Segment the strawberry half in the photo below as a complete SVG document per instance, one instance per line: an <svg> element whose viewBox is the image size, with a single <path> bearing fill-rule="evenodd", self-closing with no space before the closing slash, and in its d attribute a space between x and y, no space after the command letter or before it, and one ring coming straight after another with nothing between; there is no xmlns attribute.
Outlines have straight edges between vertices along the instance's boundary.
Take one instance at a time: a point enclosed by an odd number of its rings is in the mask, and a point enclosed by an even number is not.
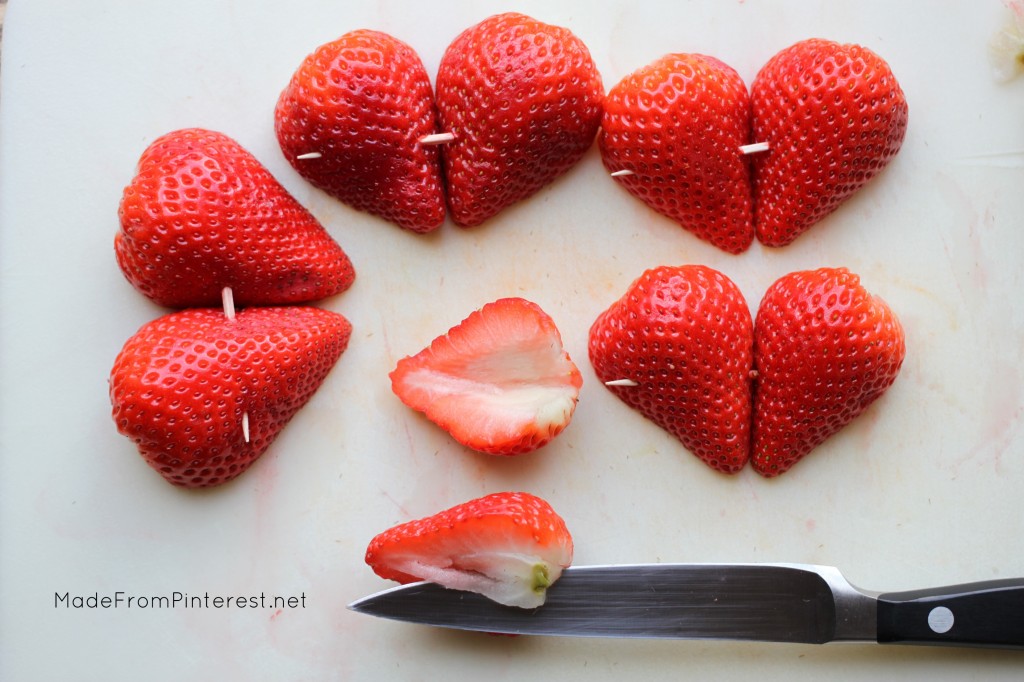
<svg viewBox="0 0 1024 682"><path fill-rule="evenodd" d="M351 331L350 323L341 315L313 307L246 308L231 319L218 309L197 309L171 313L148 323L126 342L116 359L109 378L112 413L119 432L133 440L145 460L172 484L192 488L218 485L238 476L262 455L293 416L313 395L347 346Z"/></svg>
<svg viewBox="0 0 1024 682"><path fill-rule="evenodd" d="M502 604L523 608L536 608L544 603L547 589L573 561L573 542L564 522L546 501L525 492L504 492L490 495L461 504L426 518L401 524L376 536L370 543L364 559L380 577L406 583L424 580L453 589L476 592Z"/></svg>
<svg viewBox="0 0 1024 682"><path fill-rule="evenodd" d="M798 43L778 53L759 71L752 84L754 142L767 142L771 149L753 158L753 188L756 232L759 240L769 246L784 246L836 209L845 200L888 165L902 145L908 122L908 106L904 95L888 64L871 50L857 45L844 45L816 38Z"/></svg>
<svg viewBox="0 0 1024 682"><path fill-rule="evenodd" d="M758 377L755 384L752 463L756 471L769 478L783 473L837 431L859 415L894 383L905 357L904 331L897 317L881 299L866 292L857 276L844 268L794 272L779 279L766 293L757 312L755 327L755 365Z"/></svg>
<svg viewBox="0 0 1024 682"><path fill-rule="evenodd" d="M632 174L613 177L631 194L701 238L732 254L746 250L754 240L749 166L739 148L749 143L751 131L751 108L746 86L736 71L713 57L691 54L669 54L626 77L610 90L605 103L599 145L605 167L611 172L628 171Z"/></svg>
<svg viewBox="0 0 1024 682"><path fill-rule="evenodd" d="M414 232L423 233L436 229L444 221L445 205L438 149L420 142L423 137L438 132L431 81L417 53L404 42L379 31L356 30L322 46L306 57L280 96L275 111L275 130L282 151L295 170L312 184L354 208L374 214Z"/></svg>
<svg viewBox="0 0 1024 682"><path fill-rule="evenodd" d="M648 270L633 282L621 299L600 315L589 330L589 358L600 381L617 383L607 387L621 400L679 439L684 446L709 466L724 473L737 473L748 461L750 445L751 385L753 325L746 301L734 283L723 274L707 266L689 265L675 267L665 266Z"/></svg>
<svg viewBox="0 0 1024 682"><path fill-rule="evenodd" d="M496 455L517 455L534 450L546 444L567 426L575 409L582 380L581 373L563 349L560 335L551 318L535 304L520 298L505 298L483 306L416 355L401 359L390 376L394 393L408 406L423 413L460 443L475 450Z"/></svg>
<svg viewBox="0 0 1024 682"><path fill-rule="evenodd" d="M600 122L604 86L586 45L567 29L545 24L521 14L507 13L492 17L464 31L448 46L440 65L435 89L442 130L454 134L455 140L443 148L449 207L453 220L461 226L477 226L509 205L533 194L570 169L592 145Z"/></svg>
<svg viewBox="0 0 1024 682"><path fill-rule="evenodd" d="M174 131L157 139L142 153L135 176L125 189L119 208L121 230L115 237L115 255L123 274L134 287L158 304L173 308L219 306L223 287L231 287L238 305L273 305L314 301L345 291L354 281L354 271L348 256L323 228L248 151L224 134L195 128Z"/></svg>

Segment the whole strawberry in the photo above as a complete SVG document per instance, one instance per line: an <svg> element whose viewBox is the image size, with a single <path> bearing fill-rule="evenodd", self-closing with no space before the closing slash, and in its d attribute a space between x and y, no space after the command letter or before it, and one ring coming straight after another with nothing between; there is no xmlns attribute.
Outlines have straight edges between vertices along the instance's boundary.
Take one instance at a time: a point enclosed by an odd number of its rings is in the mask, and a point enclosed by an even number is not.
<svg viewBox="0 0 1024 682"><path fill-rule="evenodd" d="M713 57L691 54L669 54L629 75L611 89L605 101L599 144L605 167L612 173L629 170L629 174L614 177L631 194L701 238L730 253L740 253L749 247L754 238L749 167L739 148L750 142L750 101L745 84L735 70Z"/></svg>
<svg viewBox="0 0 1024 682"><path fill-rule="evenodd" d="M723 274L706 266L688 265L675 267L663 266L645 272L629 287L624 296L596 319L589 332L589 357L598 377L619 398L680 440L687 449L714 469L726 473L737 473L748 461L750 445L751 385L753 332L751 316L746 301L734 283Z"/></svg>
<svg viewBox="0 0 1024 682"><path fill-rule="evenodd" d="M766 293L757 312L755 327L755 382L752 463L756 471L769 478L783 473L837 431L859 415L894 383L905 357L904 331L897 317L881 299L866 292L858 276L841 267L791 273L779 279Z"/></svg>
<svg viewBox="0 0 1024 682"><path fill-rule="evenodd" d="M269 305L308 302L336 294L351 286L355 273L347 255L313 216L300 205L249 152L225 134L196 128L174 131L157 139L142 153L135 176L125 189L119 208L121 230L115 235L115 255L123 274L139 291L160 305L177 308L219 305L223 287L231 287L238 305Z"/></svg>
<svg viewBox="0 0 1024 682"><path fill-rule="evenodd" d="M770 246L784 246L837 208L846 199L876 175L891 161L902 145L907 128L908 108L905 97L888 64L868 48L812 38L794 45L775 55L759 72L752 83L754 141L769 143L769 151L756 155L753 162L753 188L757 239Z"/></svg>
<svg viewBox="0 0 1024 682"><path fill-rule="evenodd" d="M573 559L573 541L563 519L542 499L525 492L501 492L474 499L428 517L400 524L374 537L367 548L364 560L380 577L406 583L425 580L453 589L477 592L504 605L534 609L545 602L547 588L557 580Z"/></svg>
<svg viewBox="0 0 1024 682"><path fill-rule="evenodd" d="M262 455L293 416L313 395L346 347L352 330L348 321L338 314L306 306L247 308L231 319L217 309L195 309L168 314L143 326L124 346L109 375L113 418L120 432L134 441L144 459L172 484L192 488L218 485L237 477Z"/></svg>
<svg viewBox="0 0 1024 682"><path fill-rule="evenodd" d="M443 150L450 213L460 226L478 225L508 206L531 195L570 169L592 145L600 122L604 86L587 47L567 29L548 25L521 14L507 13L492 17L464 31L450 44L441 61L436 86L441 129L456 136Z"/></svg>
<svg viewBox="0 0 1024 682"><path fill-rule="evenodd" d="M281 149L291 165L312 184L354 208L374 214L414 232L425 233L437 228L444 221L445 205L438 149L420 142L422 138L437 132L433 93L427 73L417 53L404 42L379 31L356 30L322 46L306 57L280 96L275 111L275 129Z"/></svg>

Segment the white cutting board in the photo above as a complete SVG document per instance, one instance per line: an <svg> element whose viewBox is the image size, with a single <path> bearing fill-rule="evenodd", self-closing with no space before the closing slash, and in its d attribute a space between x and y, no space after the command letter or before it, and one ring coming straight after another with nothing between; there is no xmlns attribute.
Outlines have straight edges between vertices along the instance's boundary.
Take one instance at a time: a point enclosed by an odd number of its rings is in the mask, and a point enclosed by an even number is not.
<svg viewBox="0 0 1024 682"><path fill-rule="evenodd" d="M487 637L381 621L346 611L347 602L389 586L362 563L366 544L380 530L492 491L522 488L546 498L564 516L576 540L576 563L699 561L790 561L834 564L862 587L894 590L1023 574L1024 417L1024 79L1000 85L991 78L986 46L1009 12L998 0L971 2L742 2L425 2L249 1L12 0L5 23L0 121L0 382L0 541L0 678L7 680L150 680L567 679L756 679L1020 678L1020 654L905 648ZM272 111L278 94L307 52L347 31L365 27L387 31L416 47L432 75L449 40L472 23L509 8L570 28L590 47L607 87L667 51L704 52L732 64L748 82L774 52L811 35L869 45L888 60L909 98L910 124L905 146L888 170L838 212L784 250L755 246L739 257L716 251L634 200L607 178L595 149L565 178L483 226L466 232L450 224L424 238L350 209L308 186L284 161L273 138ZM328 228L356 263L357 282L348 292L321 303L353 321L352 343L322 388L253 469L229 486L198 494L174 489L147 467L110 419L106 381L115 354L138 326L163 313L128 286L116 267L112 246L118 201L144 146L166 131L198 125L229 133L255 154ZM754 309L771 281L791 270L846 265L898 312L906 328L908 355L900 380L863 417L782 478L768 482L749 470L731 478L714 473L597 384L585 352L588 326L647 267L690 262L708 264L735 279ZM392 396L387 374L400 357L417 351L482 304L509 294L532 299L553 316L585 380L574 422L550 447L515 460L467 452ZM54 606L56 594L115 596L140 598L174 595L305 597L305 609L71 609Z"/></svg>

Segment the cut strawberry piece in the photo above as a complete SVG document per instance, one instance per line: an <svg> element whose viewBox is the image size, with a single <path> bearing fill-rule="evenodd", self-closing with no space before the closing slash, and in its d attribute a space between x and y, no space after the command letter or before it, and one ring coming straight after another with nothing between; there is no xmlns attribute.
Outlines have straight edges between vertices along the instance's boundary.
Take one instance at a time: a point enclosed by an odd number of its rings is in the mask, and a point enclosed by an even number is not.
<svg viewBox="0 0 1024 682"><path fill-rule="evenodd" d="M115 237L116 260L125 276L136 289L160 305L177 308L218 306L224 286L232 288L235 302L240 305L279 305L314 301L345 291L356 277L350 259L319 222L287 192L260 162L231 138L218 132L192 128L171 132L155 140L141 156L136 175L124 191L119 210L121 229Z"/></svg>
<svg viewBox="0 0 1024 682"><path fill-rule="evenodd" d="M122 347L110 374L110 393L113 418L119 431L137 444L141 456L171 484L192 488L218 485L238 476L263 454L298 410L312 397L347 346L352 325L341 315L312 307L247 308L229 319L220 309L196 309L173 313L147 323Z"/></svg>
<svg viewBox="0 0 1024 682"><path fill-rule="evenodd" d="M664 266L648 270L632 283L624 295L596 319L589 333L589 358L601 382L627 381L627 385L610 384L609 389L624 402L679 439L685 447L711 467L724 473L736 473L747 463L750 447L751 379L753 340L753 325L747 303L736 285L725 275L704 265Z"/></svg>
<svg viewBox="0 0 1024 682"><path fill-rule="evenodd" d="M593 144L600 122L604 92L601 77L586 45L568 29L549 25L515 12L493 16L461 33L447 49L441 61L436 81L436 99L441 128L456 138L442 149L451 217L456 224L466 227L480 224L512 204L534 194L573 167Z"/></svg>
<svg viewBox="0 0 1024 682"><path fill-rule="evenodd" d="M406 583L424 580L453 589L476 592L502 604L524 608L536 608L544 603L547 589L572 562L573 542L563 520L546 501L525 492L505 492L493 494L461 504L426 518L401 524L376 536L368 546L365 561L380 577Z"/></svg>
<svg viewBox="0 0 1024 682"><path fill-rule="evenodd" d="M746 86L736 70L712 57L694 54L669 54L629 75L613 87L605 101L599 146L606 169L613 173L626 171L630 174L614 177L631 194L702 239L730 253L741 253L754 241L753 213L748 163L739 150L751 140L751 108Z"/></svg>
<svg viewBox="0 0 1024 682"><path fill-rule="evenodd" d="M354 208L371 213L416 233L428 233L441 225L446 213L439 150L420 142L424 137L438 132L432 87L421 59L409 45L383 32L358 29L319 47L303 61L280 96L275 111L275 129L282 152L294 168L312 184Z"/></svg>
<svg viewBox="0 0 1024 682"><path fill-rule="evenodd" d="M393 391L407 406L422 412L466 447L496 455L515 455L535 450L548 442L567 426L575 408L583 377L562 346L561 337L551 318L535 304L520 298L504 298L484 306L414 356L403 358L390 375Z"/></svg>
<svg viewBox="0 0 1024 682"><path fill-rule="evenodd" d="M856 275L843 268L823 268L819 270L795 272L780 278L768 289L759 307L755 324L755 362L757 377L755 385L752 464L756 472L768 477L780 475L863 412L894 383L905 357L905 336L899 320L885 302L867 292Z"/></svg>
<svg viewBox="0 0 1024 682"><path fill-rule="evenodd" d="M829 214L888 165L900 149L907 130L909 105L887 62L867 48L811 38L778 52L758 73L751 86L754 142L769 143L769 150L753 157L753 190L757 239L768 246L784 246Z"/></svg>

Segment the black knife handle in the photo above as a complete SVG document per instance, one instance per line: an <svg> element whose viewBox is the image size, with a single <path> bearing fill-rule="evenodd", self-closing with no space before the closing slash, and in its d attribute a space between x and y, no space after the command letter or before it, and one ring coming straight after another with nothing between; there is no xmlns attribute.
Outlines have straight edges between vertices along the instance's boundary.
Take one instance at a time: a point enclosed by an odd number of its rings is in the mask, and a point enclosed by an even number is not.
<svg viewBox="0 0 1024 682"><path fill-rule="evenodd" d="M1018 648L1024 649L1024 578L980 582L904 592L882 593L878 598L877 612L878 632L877 638L880 643L891 643Z"/></svg>

